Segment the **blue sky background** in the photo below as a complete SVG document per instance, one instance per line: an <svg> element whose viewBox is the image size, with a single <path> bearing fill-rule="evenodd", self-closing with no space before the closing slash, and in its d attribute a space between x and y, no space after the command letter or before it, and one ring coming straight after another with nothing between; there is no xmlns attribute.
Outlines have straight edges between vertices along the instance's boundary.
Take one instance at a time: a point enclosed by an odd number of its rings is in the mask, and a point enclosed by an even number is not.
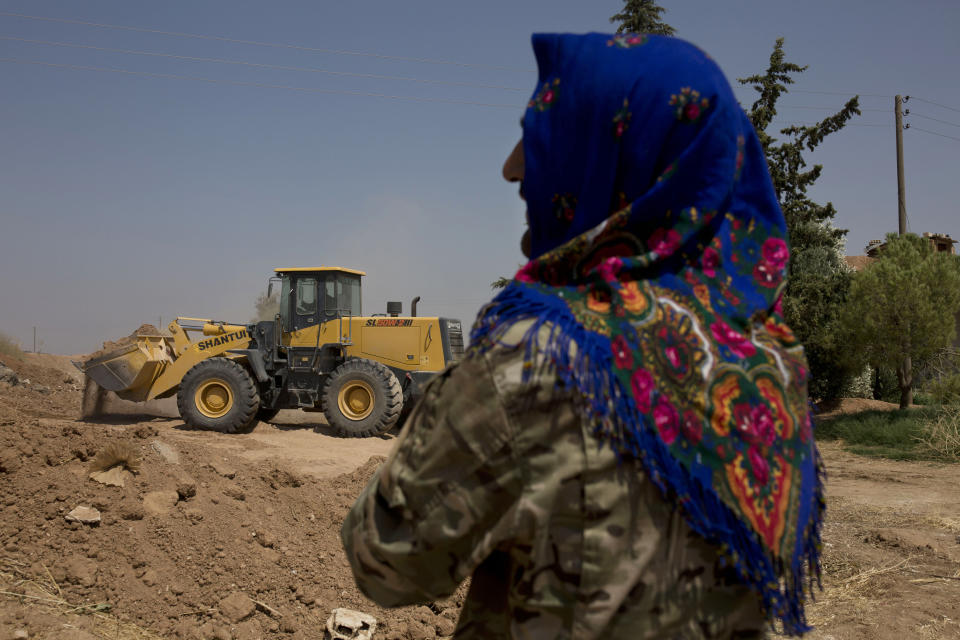
<svg viewBox="0 0 960 640"><path fill-rule="evenodd" d="M498 275L511 275L522 261L518 245L524 211L515 188L499 178L501 163L519 136L519 117L537 78L529 40L532 31L608 31L621 2L556 0L462 2L433 0L334 2L295 0L271 3L244 1L0 0L0 37L409 78L404 80L354 77L147 56L0 39L0 58L209 78L219 83L7 62L0 65L0 329L31 347L33 325L47 352L86 353L140 325L184 314L245 322L273 266L334 264L366 270L364 312L383 312L387 300L422 296L421 313L472 320ZM780 123L813 122L861 92L864 114L808 158L826 166L812 196L837 205L837 225L849 229L847 253L860 254L866 241L897 229L893 94L912 95L905 147L910 230L960 234L956 203L960 141L929 134L919 128L960 139L959 3L952 0L813 0L800 4L783 0L665 0L666 18L682 36L708 51L732 79L764 70L775 38L785 36L788 59L810 67L795 86L797 91L783 99ZM469 66L262 46L29 19L11 13L335 50L465 63ZM233 85L228 81L417 97L423 101ZM753 100L750 89L735 88L745 106Z"/></svg>

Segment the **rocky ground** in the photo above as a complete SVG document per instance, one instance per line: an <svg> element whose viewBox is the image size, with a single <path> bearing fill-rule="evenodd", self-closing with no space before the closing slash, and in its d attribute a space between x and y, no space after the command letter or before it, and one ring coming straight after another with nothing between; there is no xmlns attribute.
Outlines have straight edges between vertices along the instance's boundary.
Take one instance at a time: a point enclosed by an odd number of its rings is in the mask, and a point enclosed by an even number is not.
<svg viewBox="0 0 960 640"><path fill-rule="evenodd" d="M0 626L0 640L8 638L237 638L319 638L332 608L345 607L370 613L380 621L376 638L413 639L445 637L451 634L464 588L448 600L423 607L383 610L366 600L356 589L339 543L339 526L350 505L389 450L393 437L347 440L334 437L310 414L283 412L275 425L260 423L252 433L232 436L188 429L164 407L114 406L114 415L95 422L79 421L81 385L66 357L33 355L25 361L5 360L10 371L0 368ZM833 444L823 450L829 471L830 514L825 529L825 591L809 612L819 639L960 638L960 467L872 460L849 455ZM137 468L101 478L124 486L105 485L89 477L97 455L108 449Z"/></svg>

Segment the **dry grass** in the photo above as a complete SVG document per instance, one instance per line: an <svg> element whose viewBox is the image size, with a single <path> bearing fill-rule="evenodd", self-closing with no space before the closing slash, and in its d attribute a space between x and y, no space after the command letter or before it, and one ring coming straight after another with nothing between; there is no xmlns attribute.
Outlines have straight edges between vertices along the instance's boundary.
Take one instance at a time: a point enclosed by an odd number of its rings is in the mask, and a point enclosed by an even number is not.
<svg viewBox="0 0 960 640"><path fill-rule="evenodd" d="M882 523L885 528L922 529L932 529L943 530L951 533L960 534L960 518L944 516L934 514L913 512L902 507L876 506L849 502L839 497L830 500L827 518L831 524L862 524L866 527L870 523Z"/></svg>
<svg viewBox="0 0 960 640"><path fill-rule="evenodd" d="M139 471L141 461L137 448L130 444L125 442L112 443L108 445L97 454L90 464L90 471L95 472L106 471L116 466L121 465L127 470L134 473Z"/></svg>
<svg viewBox="0 0 960 640"><path fill-rule="evenodd" d="M17 341L0 331L0 356L6 356L21 359L23 358L23 353Z"/></svg>
<svg viewBox="0 0 960 640"><path fill-rule="evenodd" d="M938 413L924 423L922 433L916 439L921 447L937 457L951 461L960 461L960 405L944 405Z"/></svg>
<svg viewBox="0 0 960 640"><path fill-rule="evenodd" d="M60 587L46 568L44 576L36 577L28 575L26 563L7 557L0 559L0 597L12 601L18 601L23 607L40 609L45 613L62 618L65 629L71 627L70 621L72 616L89 615L95 635L106 640L161 640L161 636L140 627L132 623L126 622L109 613L112 606L108 603L88 603L78 604L69 602L65 597Z"/></svg>

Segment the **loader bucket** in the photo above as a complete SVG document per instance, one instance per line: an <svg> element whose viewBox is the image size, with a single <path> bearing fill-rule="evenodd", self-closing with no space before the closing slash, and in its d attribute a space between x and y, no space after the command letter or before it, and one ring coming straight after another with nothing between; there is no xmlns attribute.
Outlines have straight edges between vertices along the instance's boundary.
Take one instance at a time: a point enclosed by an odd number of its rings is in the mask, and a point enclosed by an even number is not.
<svg viewBox="0 0 960 640"><path fill-rule="evenodd" d="M134 401L143 401L147 399L153 383L173 359L167 338L163 336L138 336L135 341L81 363L75 363L86 375L104 389L113 392L122 399Z"/></svg>

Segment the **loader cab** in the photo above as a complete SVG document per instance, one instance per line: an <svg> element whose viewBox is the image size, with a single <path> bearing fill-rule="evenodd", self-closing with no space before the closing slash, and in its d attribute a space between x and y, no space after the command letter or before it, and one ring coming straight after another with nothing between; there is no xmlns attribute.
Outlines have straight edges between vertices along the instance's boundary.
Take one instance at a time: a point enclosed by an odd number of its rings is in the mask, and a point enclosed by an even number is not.
<svg viewBox="0 0 960 640"><path fill-rule="evenodd" d="M280 268L274 269L281 281L279 309L282 333L286 333L299 330L332 320L362 315L361 292L361 277L366 274L361 271L337 267L320 267L318 268Z"/></svg>

